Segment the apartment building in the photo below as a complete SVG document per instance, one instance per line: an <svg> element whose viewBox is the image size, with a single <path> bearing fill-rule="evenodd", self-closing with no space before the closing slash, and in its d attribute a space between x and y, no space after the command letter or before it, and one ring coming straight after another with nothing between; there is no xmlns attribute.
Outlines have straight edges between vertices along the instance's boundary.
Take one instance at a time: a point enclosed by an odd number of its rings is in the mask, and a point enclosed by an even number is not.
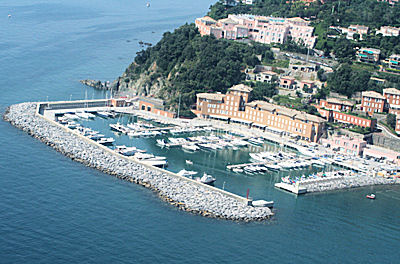
<svg viewBox="0 0 400 264"><path fill-rule="evenodd" d="M368 33L369 27L362 25L350 25L347 29L347 36L345 36L349 39L354 39L354 34L359 34L360 36L360 40L363 40L363 35L366 35Z"/></svg>
<svg viewBox="0 0 400 264"><path fill-rule="evenodd" d="M394 114L400 117L400 90L399 90L395 88L385 88L387 89L383 89L383 95L386 99L386 101L388 105L388 112L392 114Z"/></svg>
<svg viewBox="0 0 400 264"><path fill-rule="evenodd" d="M364 140L356 138L352 138L344 136L333 136L333 137L326 139L321 139L321 143L329 147L333 150L352 155L356 156L360 156L363 154L363 150L366 148L367 144L368 143Z"/></svg>
<svg viewBox="0 0 400 264"><path fill-rule="evenodd" d="M244 85L238 85L229 89L226 95L220 94L203 93L197 94L197 100L196 109L192 111L199 117L206 118L211 118L240 123L260 128L271 131L278 132L281 134L296 136L313 142L317 142L323 134L325 119L299 111L262 101L247 102L252 89Z"/></svg>
<svg viewBox="0 0 400 264"><path fill-rule="evenodd" d="M284 77L280 77L279 82L279 86L280 88L289 89L295 89L296 87L295 82L295 78L288 76L282 76Z"/></svg>
<svg viewBox="0 0 400 264"><path fill-rule="evenodd" d="M396 37L400 35L400 28L393 27L389 26L381 26L379 30L376 31L376 34L381 34L386 37L387 36L392 37L390 36L394 36Z"/></svg>
<svg viewBox="0 0 400 264"><path fill-rule="evenodd" d="M369 115L371 115L374 113L379 113L386 112L387 108L386 100L385 96L384 96L377 92L373 91L363 91L362 94L361 110Z"/></svg>
<svg viewBox="0 0 400 264"><path fill-rule="evenodd" d="M388 67L391 69L400 70L400 55L398 54L392 54L386 61L385 59L385 63L387 63Z"/></svg>
<svg viewBox="0 0 400 264"><path fill-rule="evenodd" d="M299 17L291 18L283 18L260 16L238 14L240 15L231 14L226 18L216 21L209 17L197 18L195 21L196 27L198 28L201 35L208 35L212 34L217 38L235 39L248 38L254 41L267 44L275 43L279 43L283 44L289 36L295 41L301 43L311 48L314 47L317 37L313 36L314 28L309 26L309 22Z"/></svg>
<svg viewBox="0 0 400 264"><path fill-rule="evenodd" d="M358 116L354 114L348 113L348 112L353 110L354 106L354 103L346 100L342 100L335 98L329 98L325 100L320 100L318 105L315 106L322 117L326 118L330 122L335 122L353 125L361 127L369 128L373 131L376 127L376 119L365 117Z"/></svg>
<svg viewBox="0 0 400 264"><path fill-rule="evenodd" d="M379 61L380 53L382 52L378 49L368 48L360 48L356 53L356 57L358 61L363 62L375 63Z"/></svg>

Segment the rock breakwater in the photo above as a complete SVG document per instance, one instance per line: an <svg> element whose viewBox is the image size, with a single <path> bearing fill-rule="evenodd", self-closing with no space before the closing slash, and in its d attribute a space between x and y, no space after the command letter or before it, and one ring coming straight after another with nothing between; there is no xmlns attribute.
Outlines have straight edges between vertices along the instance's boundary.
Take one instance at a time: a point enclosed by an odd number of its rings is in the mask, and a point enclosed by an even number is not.
<svg viewBox="0 0 400 264"><path fill-rule="evenodd" d="M83 139L79 136L56 124L55 124L36 114L37 103L24 103L13 105L9 107L3 117L7 121L16 127L24 131L72 159L111 175L123 180L139 184L154 191L164 200L177 207L182 210L209 217L225 219L237 221L261 221L270 218L273 214L270 209L265 207L257 208L247 205L243 202L221 192L216 191L211 188L180 179L160 170L149 168L130 160L125 159Z"/></svg>

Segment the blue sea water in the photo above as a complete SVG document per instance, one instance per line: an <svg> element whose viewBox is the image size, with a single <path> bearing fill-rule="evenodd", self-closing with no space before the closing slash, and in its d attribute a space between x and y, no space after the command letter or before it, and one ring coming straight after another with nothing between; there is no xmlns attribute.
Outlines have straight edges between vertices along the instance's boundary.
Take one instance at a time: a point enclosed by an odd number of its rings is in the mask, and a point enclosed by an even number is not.
<svg viewBox="0 0 400 264"><path fill-rule="evenodd" d="M271 178L260 176L245 181L238 179L227 180L227 187L239 193L249 188L253 193L276 201L275 218L264 223L244 224L205 218L180 211L158 199L156 195L144 188L121 181L72 161L5 122L0 122L0 263L210 263L322 263L398 263L400 258L400 190L398 186L373 187L297 197L271 188ZM77 81L86 78L112 80L122 73L140 49L139 41L156 43L163 33L204 14L213 0L190 1L186 0L151 0L149 9L145 1L129 0L66 1L56 0L1 0L0 5L0 109L2 113L8 105L24 101L78 99L87 96L95 98L102 97L102 93L84 87ZM365 194L374 191L378 198L373 201L365 199ZM210 156L214 163L219 160Z"/></svg>

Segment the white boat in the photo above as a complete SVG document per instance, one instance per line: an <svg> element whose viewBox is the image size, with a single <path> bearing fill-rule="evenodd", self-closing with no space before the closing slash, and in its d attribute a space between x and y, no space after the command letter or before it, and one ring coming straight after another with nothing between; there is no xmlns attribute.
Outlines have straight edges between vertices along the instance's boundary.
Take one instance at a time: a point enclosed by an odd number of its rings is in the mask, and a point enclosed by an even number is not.
<svg viewBox="0 0 400 264"><path fill-rule="evenodd" d="M94 115L87 113L83 111L76 111L75 115L76 115L80 118L86 119L93 118L94 116Z"/></svg>
<svg viewBox="0 0 400 264"><path fill-rule="evenodd" d="M96 142L103 145L109 145L113 144L114 140L115 142L114 138L108 137L110 138L103 138L105 137L101 138Z"/></svg>
<svg viewBox="0 0 400 264"><path fill-rule="evenodd" d="M183 169L176 174L178 175L188 177L190 177L195 175L199 172L193 171L188 171L184 169Z"/></svg>
<svg viewBox="0 0 400 264"><path fill-rule="evenodd" d="M188 165L193 165L193 162L189 160L185 160L185 163Z"/></svg>
<svg viewBox="0 0 400 264"><path fill-rule="evenodd" d="M76 115L74 114L65 113L67 114L64 114L64 118L65 117L70 120L75 120L80 118Z"/></svg>
<svg viewBox="0 0 400 264"><path fill-rule="evenodd" d="M276 164L268 164L268 163L264 165L267 169L274 170L281 170L282 168L282 167Z"/></svg>
<svg viewBox="0 0 400 264"><path fill-rule="evenodd" d="M253 144L258 145L262 145L264 142L264 140L260 138L249 138L248 141Z"/></svg>
<svg viewBox="0 0 400 264"><path fill-rule="evenodd" d="M158 167L164 167L168 166L168 162L165 160L144 160L141 162L147 165Z"/></svg>
<svg viewBox="0 0 400 264"><path fill-rule="evenodd" d="M89 134L87 137L93 140L99 140L105 136L105 135L97 133L91 133L93 134Z"/></svg>
<svg viewBox="0 0 400 264"><path fill-rule="evenodd" d="M153 154L147 153L137 153L133 156L137 159L140 160L153 160L151 161L160 160L166 160L166 157L160 156L154 156Z"/></svg>
<svg viewBox="0 0 400 264"><path fill-rule="evenodd" d="M166 146L167 144L164 139L157 139L156 141L158 145L162 146Z"/></svg>
<svg viewBox="0 0 400 264"><path fill-rule="evenodd" d="M101 117L106 118L110 117L112 115L108 112L104 111L99 111L98 110L97 115Z"/></svg>
<svg viewBox="0 0 400 264"><path fill-rule="evenodd" d="M184 144L183 146L182 144L182 149L192 151L196 151L200 149L199 147L194 144Z"/></svg>
<svg viewBox="0 0 400 264"><path fill-rule="evenodd" d="M136 147L128 147L124 145L120 145L122 146L116 146L115 151L123 155L127 156L131 156L135 154L135 153L139 151Z"/></svg>
<svg viewBox="0 0 400 264"><path fill-rule="evenodd" d="M239 173L243 172L243 169L237 168L232 169L233 172Z"/></svg>
<svg viewBox="0 0 400 264"><path fill-rule="evenodd" d="M127 132L128 134L130 130L128 128L121 124L117 123L115 124L109 124L110 128L115 131L127 134Z"/></svg>
<svg viewBox="0 0 400 264"><path fill-rule="evenodd" d="M216 180L215 178L210 175L209 175L205 173L204 173L202 177L200 178L195 179L199 182L206 184L213 184Z"/></svg>

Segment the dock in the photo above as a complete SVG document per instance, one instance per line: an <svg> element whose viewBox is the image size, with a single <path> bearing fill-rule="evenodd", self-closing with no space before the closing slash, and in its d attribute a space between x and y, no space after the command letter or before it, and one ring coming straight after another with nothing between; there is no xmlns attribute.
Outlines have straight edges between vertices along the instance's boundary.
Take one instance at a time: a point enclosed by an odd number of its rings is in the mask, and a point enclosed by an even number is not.
<svg viewBox="0 0 400 264"><path fill-rule="evenodd" d="M280 182L281 183L276 183L274 186L277 188L282 189L286 191L291 192L298 195L301 194L305 194L307 192L307 188L301 186L297 184L296 185L292 184L291 184Z"/></svg>

